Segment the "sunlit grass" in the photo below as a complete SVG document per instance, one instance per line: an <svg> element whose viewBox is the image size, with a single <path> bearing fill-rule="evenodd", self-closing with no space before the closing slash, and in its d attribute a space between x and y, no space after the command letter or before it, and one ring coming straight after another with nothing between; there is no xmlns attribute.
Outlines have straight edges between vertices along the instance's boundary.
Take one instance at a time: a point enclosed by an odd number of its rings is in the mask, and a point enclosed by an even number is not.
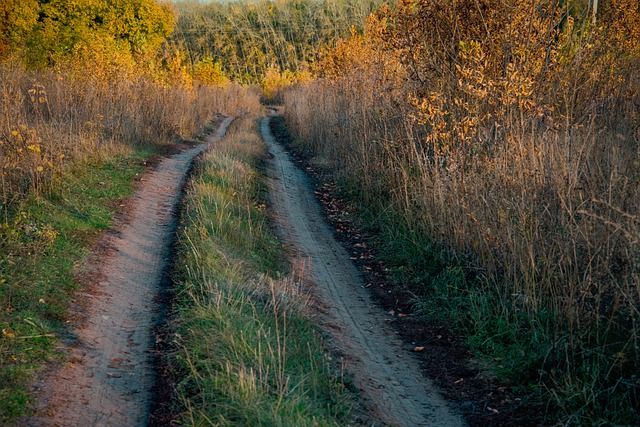
<svg viewBox="0 0 640 427"><path fill-rule="evenodd" d="M12 207L16 212L2 230L0 245L0 327L3 332L0 340L0 420L7 420L25 413L32 398L28 390L29 381L54 357L61 356L56 349L67 327L68 313L72 290L77 289L76 275L83 270L90 247L97 236L111 224L117 204L133 192L133 178L142 171L141 159L148 158L150 150L131 151L127 154L118 155L108 160L96 160L90 168L77 168L62 177L57 189L39 197L28 196Z"/></svg>
<svg viewBox="0 0 640 427"><path fill-rule="evenodd" d="M123 209L124 198L132 193L136 175L144 171L145 160L162 154L167 143L199 134L220 111L233 112L259 110L259 95L233 84L224 89L205 87L193 89L166 86L147 77L123 78L113 75L108 82L91 75L77 75L64 70L27 71L20 65L6 61L0 65L0 275L0 424L28 412L33 398L28 386L34 375L57 356L61 339L68 333L69 308L73 292L80 284L77 278L86 272L90 251L99 235L113 224L114 213Z"/></svg>

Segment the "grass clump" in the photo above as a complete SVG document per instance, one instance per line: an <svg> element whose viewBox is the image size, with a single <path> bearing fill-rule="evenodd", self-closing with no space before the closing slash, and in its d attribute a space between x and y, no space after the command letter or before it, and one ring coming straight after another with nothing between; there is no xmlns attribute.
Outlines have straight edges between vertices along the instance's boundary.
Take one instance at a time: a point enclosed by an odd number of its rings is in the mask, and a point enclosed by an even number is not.
<svg viewBox="0 0 640 427"><path fill-rule="evenodd" d="M178 351L171 359L178 378L176 392L181 406L178 422L192 425L336 425L344 421L349 411L348 395L333 371L318 331L310 317L307 297L301 287L301 278L294 272L286 273L281 246L268 227L264 188L260 178L260 158L264 154L255 119L246 117L231 127L230 133L200 160L188 190L179 238L178 286L173 324Z"/></svg>

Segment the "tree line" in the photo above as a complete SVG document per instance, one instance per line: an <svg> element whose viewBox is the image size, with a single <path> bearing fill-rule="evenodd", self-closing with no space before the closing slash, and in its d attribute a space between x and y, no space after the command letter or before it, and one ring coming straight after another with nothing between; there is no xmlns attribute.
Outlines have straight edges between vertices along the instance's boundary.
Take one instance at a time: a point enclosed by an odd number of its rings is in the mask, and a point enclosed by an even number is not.
<svg viewBox="0 0 640 427"><path fill-rule="evenodd" d="M362 29L368 15L381 4L381 0L259 0L254 2L236 2L203 4L196 2L182 2L177 4L178 18L176 29L170 40L171 44L188 55L189 62L195 65L204 61L212 61L219 64L230 79L246 83L259 83L261 78L267 74L267 70L275 68L280 71L290 70L293 74L312 70L324 48L334 46L338 40L349 36L352 31L358 31Z"/></svg>

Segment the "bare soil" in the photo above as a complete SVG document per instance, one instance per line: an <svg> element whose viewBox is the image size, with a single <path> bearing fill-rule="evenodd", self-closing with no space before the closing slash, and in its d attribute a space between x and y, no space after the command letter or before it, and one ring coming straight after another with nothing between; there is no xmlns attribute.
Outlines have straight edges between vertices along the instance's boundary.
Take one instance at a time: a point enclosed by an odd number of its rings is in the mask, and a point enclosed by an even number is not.
<svg viewBox="0 0 640 427"><path fill-rule="evenodd" d="M261 122L262 135L271 154L267 170L271 205L280 237L292 248L298 263L309 264L312 292L321 306L319 315L323 328L329 332L330 340L342 358L346 370L361 393L361 400L367 412L365 423L377 425L384 424L402 426L460 426L465 424L461 416L443 399L431 380L424 375L414 351L416 346L409 346L399 338L398 333L388 324L389 316L370 296L362 277L348 253L334 237L323 216L309 180L303 171L293 164L288 155L271 134L268 117Z"/></svg>
<svg viewBox="0 0 640 427"><path fill-rule="evenodd" d="M220 125L216 132L208 137L205 144L199 144L160 160L154 170L140 179L140 184L127 209L127 221L108 233L98 245L101 255L91 277L100 278L76 295L78 316L72 338L64 349L68 355L64 363L48 375L42 384L38 384L37 415L27 420L22 420L21 424L53 426L143 426L148 424L156 379L154 349L154 328L163 315L160 300L163 274L169 260L171 243L176 225L176 211L187 174L195 157L224 135L232 119L227 117Z"/></svg>

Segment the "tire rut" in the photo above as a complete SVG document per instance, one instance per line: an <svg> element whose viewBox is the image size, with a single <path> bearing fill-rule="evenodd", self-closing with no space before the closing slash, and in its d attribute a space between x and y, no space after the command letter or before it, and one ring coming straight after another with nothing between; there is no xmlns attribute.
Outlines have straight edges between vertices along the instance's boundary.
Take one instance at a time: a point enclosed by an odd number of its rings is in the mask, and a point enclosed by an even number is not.
<svg viewBox="0 0 640 427"><path fill-rule="evenodd" d="M320 207L314 196L310 183L306 175L290 161L287 153L275 140L269 128L269 117L264 117L261 123L261 134L272 156L268 165L268 180L271 191L270 198L279 234L294 250L300 262L309 262L310 274L314 287L313 292L324 308L321 318L324 328L328 330L345 361L347 372L352 375L356 386L362 391L363 404L374 419L390 425L405 426L434 426L449 427L466 425L460 415L456 414L441 397L430 379L423 377L418 362L390 326L385 323L385 314L373 301L364 287L362 278L343 247L334 238L322 215Z"/></svg>
<svg viewBox="0 0 640 427"><path fill-rule="evenodd" d="M154 171L146 175L133 197L130 220L108 238L107 246L111 249L97 268L98 283L94 283L89 291L78 293L78 300L87 300L87 308L82 310L86 321L80 328L74 331L75 339L68 349L69 355L65 363L45 380L38 399L38 415L22 423L33 426L144 426L148 424L156 379L153 350L153 327L162 316L160 298L162 276L170 255L170 245L176 225L176 211L186 177L194 158L223 136L233 118L226 118L215 133L207 138L206 142L162 160Z"/></svg>

